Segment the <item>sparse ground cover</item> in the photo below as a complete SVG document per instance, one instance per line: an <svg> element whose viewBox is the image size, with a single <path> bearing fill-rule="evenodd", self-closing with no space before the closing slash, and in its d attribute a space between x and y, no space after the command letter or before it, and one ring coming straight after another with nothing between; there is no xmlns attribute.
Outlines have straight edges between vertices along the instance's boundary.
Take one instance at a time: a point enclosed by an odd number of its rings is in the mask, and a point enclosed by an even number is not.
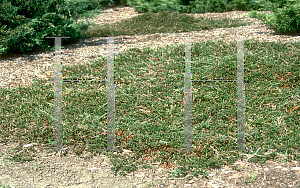
<svg viewBox="0 0 300 188"><path fill-rule="evenodd" d="M231 164L245 155L236 151L236 83L193 83L193 143L201 152L179 153L175 150L183 148L184 88L184 52L185 45L169 46L155 51L149 48L141 50L135 48L115 56L115 101L116 111L115 120L116 146L134 152L132 157L98 151L106 145L106 90L105 83L64 83L62 88L63 126L63 147L72 147L77 155L87 150L91 153L90 157L100 153L110 156L113 166L112 170L121 174L136 170L137 165L147 161L158 162L166 166L178 166L177 170L172 173L175 178L188 175L207 175L205 168ZM299 107L299 42L285 44L252 40L244 42L244 46L253 53L244 55L245 65L245 98L246 146L254 151L245 151L244 154L252 154L260 148L259 152L249 161L262 163L277 156L276 152L288 155L287 159L299 160L299 118L300 114ZM49 147L53 146L54 137L53 132L53 77L48 81L37 81L30 87L6 89L1 88L0 96L1 124L0 142L16 141L24 143L39 143ZM94 25L81 33L86 37L129 35L139 35L153 33L171 33L180 30L197 31L195 30L239 26L244 24L226 20L197 20L184 14L163 12L164 13L150 13L113 24L102 26ZM207 41L209 42L192 43L193 80L225 79L230 80L236 79L236 43L225 43L221 41ZM63 78L72 79L91 75L105 79L107 62L104 56L90 64L62 68ZM31 160L33 156L28 152L21 152L9 159L19 162Z"/></svg>

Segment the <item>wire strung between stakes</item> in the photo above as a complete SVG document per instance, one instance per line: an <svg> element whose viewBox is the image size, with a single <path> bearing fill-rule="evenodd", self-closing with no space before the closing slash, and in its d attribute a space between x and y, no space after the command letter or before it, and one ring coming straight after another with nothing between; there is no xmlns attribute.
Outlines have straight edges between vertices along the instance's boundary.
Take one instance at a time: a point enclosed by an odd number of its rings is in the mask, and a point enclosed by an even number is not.
<svg viewBox="0 0 300 188"><path fill-rule="evenodd" d="M104 80L105 81L98 79L62 79L62 82L67 82L65 83L72 82L107 82Z"/></svg>
<svg viewBox="0 0 300 188"><path fill-rule="evenodd" d="M184 142L185 148L177 151L185 152L188 151L202 151L198 149L193 149L192 144L192 121L191 108L192 82L231 82L237 81L239 85L242 80L240 74L244 68L238 66L238 79L234 80L192 80L191 62L191 42L190 38L199 38L197 37L179 37L182 38L186 38L185 59L186 63L185 70L186 70L185 77L185 85L184 89L185 113L184 121L185 129L185 140ZM121 151L123 150L114 146L114 99L114 92L113 88L114 84L113 78L114 60L113 62L114 57L113 48L114 38L122 38L125 36L120 36L118 37L98 37L101 38L107 38L108 52L108 76L107 80L108 84L107 88L108 90L107 94L108 100L108 108L111 110L108 110L107 119L108 128L107 135L107 146L105 151ZM57 57L56 62L57 67L55 73L54 81L58 77L58 83L55 87L55 96L60 96L56 103L59 110L55 109L56 114L57 118L56 126L58 135L56 139L58 143L56 148L60 149L62 142L62 135L61 109L59 109L61 106L61 85L62 81L65 82L106 82L99 79L61 79L61 66L59 66L60 59L61 45L61 38L71 38L69 37L45 37L48 38L55 38L55 42L56 48L55 56L59 56ZM244 146L244 128L242 125L238 133L242 134L237 138L241 137L242 143ZM243 99L243 94L240 98L239 95L244 88L238 87L238 98ZM238 117L238 124L243 124L244 118ZM237 114L243 114L244 108L236 111L243 111ZM244 106L244 103L237 106ZM241 123L239 120L241 118ZM59 80L61 81L59 84ZM239 58L239 52L238 55Z"/></svg>
<svg viewBox="0 0 300 188"><path fill-rule="evenodd" d="M236 82L236 80L226 80L220 79L216 79L214 80L193 80L193 82Z"/></svg>
<svg viewBox="0 0 300 188"><path fill-rule="evenodd" d="M193 37L195 36L189 37L190 36L185 37L175 36L179 38L186 38L185 45L185 73L184 102L185 107L184 112L184 136L185 134L184 143L184 149L176 149L176 151L183 152L193 152L191 151L198 152L202 149L194 149L192 145L192 112L191 108L192 98L191 100L192 92L192 82L237 82L238 87L237 88L237 130L237 150L244 150L245 146L244 120L244 107L245 103L244 94L245 84L244 75L243 76L244 71L243 58L244 60L243 51L243 38L241 39L237 36L231 37L237 39L237 79L233 80L224 80L220 79L212 80L192 80L191 59L191 38L202 38L200 37ZM244 83L242 86L242 81L244 81Z"/></svg>

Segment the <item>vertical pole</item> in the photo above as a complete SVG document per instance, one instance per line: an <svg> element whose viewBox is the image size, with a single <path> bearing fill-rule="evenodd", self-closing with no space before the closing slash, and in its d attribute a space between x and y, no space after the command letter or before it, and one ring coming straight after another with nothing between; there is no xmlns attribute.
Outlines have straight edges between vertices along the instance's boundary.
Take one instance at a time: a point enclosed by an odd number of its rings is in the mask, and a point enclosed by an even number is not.
<svg viewBox="0 0 300 188"><path fill-rule="evenodd" d="M55 137L55 142L56 150L59 151L62 149L62 109L61 105L62 101L62 75L61 68L62 70L61 61L61 38L72 38L68 36L66 37L44 37L47 38L55 38L55 55L56 59L55 60L54 93L55 97L54 106L54 115ZM114 90L114 53L113 55L114 47L114 41L113 37L107 37L108 43L108 57L107 55L108 60L107 69L108 67L107 78L107 147L104 151L124 151L121 149L116 149L114 145L114 116L115 111Z"/></svg>
<svg viewBox="0 0 300 188"><path fill-rule="evenodd" d="M115 114L114 88L114 56L113 52L114 48L114 38L110 37L108 38L107 39L108 43L107 41L108 49L107 47L108 53L107 60L107 150L110 151L114 149L114 118Z"/></svg>
<svg viewBox="0 0 300 188"><path fill-rule="evenodd" d="M185 150L190 152L193 148L192 147L192 121L192 107L191 109L192 101L192 83L191 79L192 75L191 68L191 38L187 37L185 41L185 78L184 97L184 123L184 136L185 134L184 142Z"/></svg>
<svg viewBox="0 0 300 188"><path fill-rule="evenodd" d="M62 101L62 75L61 68L62 70L61 61L61 39L64 38L71 38L69 37L44 37L47 38L54 38L55 40L55 61L54 90L54 98L55 96L54 105L54 123L55 129L54 133L55 139L55 146L57 151L60 151L62 147L62 109L61 105Z"/></svg>
<svg viewBox="0 0 300 188"><path fill-rule="evenodd" d="M244 107L245 103L244 94L245 85L244 80L244 39L242 38L238 38L237 36L237 150L240 151L244 151L245 149L245 135L244 126L245 116L244 111L245 111Z"/></svg>
<svg viewBox="0 0 300 188"><path fill-rule="evenodd" d="M62 146L62 106L61 108L62 100L62 75L61 68L62 70L61 61L61 38L56 38L55 41L55 68L54 87L54 93L55 97L54 108L54 117L55 131L55 135L56 147L57 151L61 150Z"/></svg>

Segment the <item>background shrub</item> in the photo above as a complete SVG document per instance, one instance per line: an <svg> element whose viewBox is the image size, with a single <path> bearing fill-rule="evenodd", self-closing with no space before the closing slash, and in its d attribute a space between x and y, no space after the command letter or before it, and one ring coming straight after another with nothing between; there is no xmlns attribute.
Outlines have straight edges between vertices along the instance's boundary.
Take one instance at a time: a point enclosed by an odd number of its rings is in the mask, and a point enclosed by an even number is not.
<svg viewBox="0 0 300 188"><path fill-rule="evenodd" d="M193 2L191 2L193 13L198 13L213 12L211 11L218 12L223 12L227 10L227 0L210 0L206 1L202 0L197 0Z"/></svg>
<svg viewBox="0 0 300 188"><path fill-rule="evenodd" d="M179 4L179 0L127 0L127 5L128 5L135 8L135 10L139 13L143 13L152 12L156 13L160 11L171 11L172 7L173 7L177 4Z"/></svg>
<svg viewBox="0 0 300 188"><path fill-rule="evenodd" d="M19 8L12 5L11 2L6 1L8 0L3 0L1 4L0 5L0 27L4 27L2 29L10 28L14 28L17 26L26 22L26 17L23 15L18 15L18 13L17 13ZM6 27L3 26L7 25L6 26Z"/></svg>
<svg viewBox="0 0 300 188"><path fill-rule="evenodd" d="M68 0L67 2L68 6L64 9L61 9L61 14L63 13L64 15L69 14L74 18L77 18L79 14L80 15L88 11L98 9L103 9L106 7L110 7L115 5L115 2L112 0L80 0L72 1Z"/></svg>
<svg viewBox="0 0 300 188"><path fill-rule="evenodd" d="M114 0L78 0L74 1L68 0L3 0L0 6L0 55L3 54L17 52L26 52L41 48L48 48L54 45L54 41L43 37L48 36L70 36L70 39L62 39L62 43L66 44L78 41L82 36L80 30L88 24L74 24L73 20L81 14L94 9L104 9L104 6L114 6Z"/></svg>
<svg viewBox="0 0 300 188"><path fill-rule="evenodd" d="M44 36L70 36L70 39L62 39L62 44L66 44L78 41L82 37L81 32L87 28L90 24L74 23L73 20L77 20L80 16L85 14L89 11L97 9L104 9L115 5L114 0L2 0L0 7L0 54L15 52L27 52L39 48L44 48L54 46L53 40L45 39ZM275 13L269 16L251 13L251 14L265 20L265 23L274 27L275 31L280 33L285 32L292 32L299 31L299 0L121 0L121 2L135 8L139 13L171 11L185 13L226 12L224 11L241 10L245 11L254 10L269 10Z"/></svg>
<svg viewBox="0 0 300 188"><path fill-rule="evenodd" d="M10 2L12 6L17 7L17 14L25 16L25 17L30 19L39 17L48 12L53 13L58 13L60 14L67 4L66 5L65 0L4 0Z"/></svg>
<svg viewBox="0 0 300 188"><path fill-rule="evenodd" d="M292 5L297 3L297 1L298 1L299 4L299 0L255 0L250 0L247 6L248 10L268 10L274 12L279 8L284 8L286 6Z"/></svg>
<svg viewBox="0 0 300 188"><path fill-rule="evenodd" d="M270 15L266 15L254 14L260 17L260 19L264 19L267 21L265 23L273 27L275 31L279 33L286 32L292 32L299 31L298 24L299 26L299 0L233 0L193 0L189 1L185 0L175 0L171 1L159 0L128 0L127 4L135 8L135 10L141 13L153 12L156 13L160 11L177 11L183 13L195 13L218 12L222 12L235 10L248 11L254 10L267 11L271 11L275 13Z"/></svg>
<svg viewBox="0 0 300 188"><path fill-rule="evenodd" d="M191 4L189 3L196 1L194 0L180 0L179 3L181 5L187 6Z"/></svg>
<svg viewBox="0 0 300 188"><path fill-rule="evenodd" d="M300 31L300 3L298 4L293 5L285 6L287 7L277 9L277 10L278 11L271 15L267 15L266 17L266 21L265 23L273 26L275 31L282 34L286 34L298 31Z"/></svg>
<svg viewBox="0 0 300 188"><path fill-rule="evenodd" d="M273 12L275 13L268 15L267 15L253 11L250 12L249 16L257 18L263 20L265 24L266 24L273 27L275 31L276 32L280 34L291 34L296 33L300 31L300 11L299 7L300 5L300 1L298 0L284 0L276 1L270 0L272 1L267 2L264 0L260 0L255 2L266 2L262 4L264 8ZM272 2L276 2L277 3L272 3Z"/></svg>
<svg viewBox="0 0 300 188"><path fill-rule="evenodd" d="M134 7L137 12L142 13L150 12L167 11L177 11L183 13L195 13L218 12L222 12L234 10L248 11L251 10L270 10L267 8L272 7L273 3L272 3L267 0L174 0L170 1L162 0L128 0L127 3L129 6Z"/></svg>

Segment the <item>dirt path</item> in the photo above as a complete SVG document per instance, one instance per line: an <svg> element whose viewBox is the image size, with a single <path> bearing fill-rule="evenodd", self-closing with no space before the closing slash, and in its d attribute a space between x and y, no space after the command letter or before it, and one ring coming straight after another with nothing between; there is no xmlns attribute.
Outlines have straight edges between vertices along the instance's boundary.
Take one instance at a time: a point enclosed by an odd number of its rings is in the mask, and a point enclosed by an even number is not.
<svg viewBox="0 0 300 188"><path fill-rule="evenodd" d="M174 170L174 167L167 169L158 164L148 163L153 168L144 168L140 165L137 170L124 176L112 174L110 161L106 155L99 155L95 156L90 159L84 159L89 153L82 153L79 157L71 151L64 153L47 152L46 150L36 144L24 145L17 143L7 143L9 144L0 143L0 182L4 185L12 187L31 187L29 188L56 187L85 188L89 187L93 188L100 187L112 188L135 187L141 188L148 187L300 187L300 169L298 161L286 162L282 162L268 161L262 165L240 161L234 164L239 168L235 170L227 166L220 169L210 169L208 179L201 176L189 179L183 178L169 178L169 174L165 170ZM7 158L13 158L31 161L19 162L8 161Z"/></svg>
<svg viewBox="0 0 300 188"><path fill-rule="evenodd" d="M116 188L127 187L156 187L160 185L175 187L187 184L194 182L183 178L178 178L174 180L167 180L167 173L157 164L150 164L155 168L151 169L145 169L139 166L138 170L125 176L112 174L111 168L112 166L107 156L103 155L97 155L90 159L84 159L84 157L88 156L88 153L84 153L78 156L71 151L64 153L48 152L42 149L34 143L29 147L23 147L20 149L19 143L12 143L6 144L2 143L0 147L1 151L0 179L1 185L6 185L20 187L70 187L74 188L101 187L112 187ZM30 159L27 154L34 156L31 161L20 162L16 162L6 159L12 157L26 159Z"/></svg>

